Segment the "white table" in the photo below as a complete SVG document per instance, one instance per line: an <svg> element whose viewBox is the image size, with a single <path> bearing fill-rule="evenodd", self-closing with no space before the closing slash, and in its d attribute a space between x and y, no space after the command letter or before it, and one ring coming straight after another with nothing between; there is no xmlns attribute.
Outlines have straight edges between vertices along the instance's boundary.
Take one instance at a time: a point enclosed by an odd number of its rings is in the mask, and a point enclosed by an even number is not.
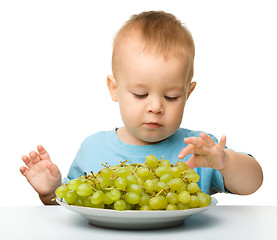
<svg viewBox="0 0 277 240"><path fill-rule="evenodd" d="M218 205L206 211L192 216L186 219L182 225L176 227L158 230L120 230L101 228L88 224L87 219L78 214L71 211L60 206L45 206L23 207L0 207L0 240L8 239L27 240L35 239L40 240L46 239L50 240L57 239L63 240L76 239L85 240L89 239L94 240L102 239L117 240L129 239L134 240L138 239L143 240L160 240L164 239L169 240L189 239L198 240L208 239L217 240L226 240L230 239L235 240L241 239L246 240L277 240L277 206L222 206Z"/></svg>

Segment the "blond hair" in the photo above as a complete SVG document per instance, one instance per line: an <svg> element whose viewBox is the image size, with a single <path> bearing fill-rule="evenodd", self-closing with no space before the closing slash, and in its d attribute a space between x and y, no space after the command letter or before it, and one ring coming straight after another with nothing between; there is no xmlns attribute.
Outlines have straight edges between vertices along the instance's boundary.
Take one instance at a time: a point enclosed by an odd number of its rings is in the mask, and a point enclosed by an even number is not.
<svg viewBox="0 0 277 240"><path fill-rule="evenodd" d="M148 12L143 12L137 15L133 15L121 28L115 36L113 47L112 62L112 70L115 77L117 72L117 64L120 54L120 48L124 46L126 40L131 37L138 36L143 40L144 46L144 50L148 52L152 51L156 54L162 54L165 59L172 54L176 57L181 58L185 58L189 60L189 71L188 78L190 83L193 76L193 64L195 53L194 41L190 32L174 15L161 11L150 11Z"/></svg>

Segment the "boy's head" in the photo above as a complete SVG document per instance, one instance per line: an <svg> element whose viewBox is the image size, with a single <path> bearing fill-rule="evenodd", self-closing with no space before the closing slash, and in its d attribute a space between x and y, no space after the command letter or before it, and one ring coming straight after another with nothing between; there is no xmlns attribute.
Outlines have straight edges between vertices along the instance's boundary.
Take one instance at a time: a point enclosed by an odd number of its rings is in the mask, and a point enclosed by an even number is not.
<svg viewBox="0 0 277 240"><path fill-rule="evenodd" d="M191 82L193 75L194 45L192 37L189 31L172 14L151 11L132 16L119 31L115 37L112 64L113 76L108 76L108 86L113 100L119 102L121 114L125 127L118 130L118 135L121 140L130 144L139 145L149 144L161 141L173 134L180 126L186 101L195 86L195 82Z"/></svg>
<svg viewBox="0 0 277 240"><path fill-rule="evenodd" d="M194 41L189 31L174 15L160 11L151 11L147 12L143 12L137 15L133 15L121 28L116 35L113 46L112 65L113 76L116 78L117 74L120 70L120 61L124 56L122 52L128 42L137 39L140 41L142 50L146 53L158 55L162 55L165 60L169 57L174 56L178 58L182 61L185 60L189 64L185 67L189 68L187 81L191 82L193 75L193 67L195 51Z"/></svg>

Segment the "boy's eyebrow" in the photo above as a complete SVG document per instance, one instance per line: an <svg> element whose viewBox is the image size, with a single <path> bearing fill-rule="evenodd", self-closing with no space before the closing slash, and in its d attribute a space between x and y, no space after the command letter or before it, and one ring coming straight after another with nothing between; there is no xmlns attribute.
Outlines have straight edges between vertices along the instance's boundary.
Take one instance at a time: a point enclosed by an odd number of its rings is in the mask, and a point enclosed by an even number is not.
<svg viewBox="0 0 277 240"><path fill-rule="evenodd" d="M143 87L141 88L146 87L146 84L138 82L134 83L135 82L128 82L127 85L129 87Z"/></svg>
<svg viewBox="0 0 277 240"><path fill-rule="evenodd" d="M166 91L176 91L181 92L185 91L185 87L186 89L185 85L181 84L180 85L170 86L167 87ZM130 88L147 88L147 84L142 83L138 82L137 83L131 82L129 83L127 83L127 87Z"/></svg>

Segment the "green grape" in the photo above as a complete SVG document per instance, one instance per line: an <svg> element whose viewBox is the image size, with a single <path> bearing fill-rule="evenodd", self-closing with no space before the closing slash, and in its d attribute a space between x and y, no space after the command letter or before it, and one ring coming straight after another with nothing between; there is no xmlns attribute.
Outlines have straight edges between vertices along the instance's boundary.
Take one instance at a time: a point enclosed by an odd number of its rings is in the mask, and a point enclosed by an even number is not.
<svg viewBox="0 0 277 240"><path fill-rule="evenodd" d="M166 174L170 174L173 175L173 171L172 167L167 167L166 172Z"/></svg>
<svg viewBox="0 0 277 240"><path fill-rule="evenodd" d="M187 189L187 183L182 182L182 184L181 188L180 188L175 192L180 193L182 191L188 190Z"/></svg>
<svg viewBox="0 0 277 240"><path fill-rule="evenodd" d="M156 190L157 186L156 182L152 180L148 180L144 182L144 187L146 191L146 192L151 193L152 193Z"/></svg>
<svg viewBox="0 0 277 240"><path fill-rule="evenodd" d="M118 177L125 178L132 173L131 172L129 169L130 168L124 167L123 168L119 168L116 172L116 176Z"/></svg>
<svg viewBox="0 0 277 240"><path fill-rule="evenodd" d="M74 191L71 190L67 192L64 198L67 204L72 204L77 200L78 194Z"/></svg>
<svg viewBox="0 0 277 240"><path fill-rule="evenodd" d="M101 191L97 191L95 192L94 192L91 198L91 200L92 204L96 205L100 204L103 200L103 195L105 194Z"/></svg>
<svg viewBox="0 0 277 240"><path fill-rule="evenodd" d="M68 183L68 186L71 190L76 191L79 185L83 183L80 179L72 179L74 180L70 180Z"/></svg>
<svg viewBox="0 0 277 240"><path fill-rule="evenodd" d="M185 210L191 208L187 205L189 204L183 204L179 202L177 205L178 210Z"/></svg>
<svg viewBox="0 0 277 240"><path fill-rule="evenodd" d="M142 190L142 189L139 185L135 184L132 184L128 186L127 189L128 192L134 192L140 194L141 194Z"/></svg>
<svg viewBox="0 0 277 240"><path fill-rule="evenodd" d="M165 209L168 204L168 202L166 198L166 197L161 194L156 197L159 198L161 201L161 209Z"/></svg>
<svg viewBox="0 0 277 240"><path fill-rule="evenodd" d="M199 203L199 200L197 196L191 195L190 198L190 202L189 200L188 204L190 208L194 208L198 207Z"/></svg>
<svg viewBox="0 0 277 240"><path fill-rule="evenodd" d="M94 206L91 201L91 196L87 197L86 196L83 200L83 203L85 207L94 207Z"/></svg>
<svg viewBox="0 0 277 240"><path fill-rule="evenodd" d="M154 210L158 210L162 209L163 204L161 199L158 197L153 197L149 199L149 204L150 208Z"/></svg>
<svg viewBox="0 0 277 240"><path fill-rule="evenodd" d="M82 197L78 196L78 197L75 202L74 205L79 206L84 206L84 201Z"/></svg>
<svg viewBox="0 0 277 240"><path fill-rule="evenodd" d="M113 166L109 168L113 171L113 175L116 175L116 171L121 167L118 165L117 166Z"/></svg>
<svg viewBox="0 0 277 240"><path fill-rule="evenodd" d="M166 159L163 159L160 164L161 166L170 167L171 165L170 161Z"/></svg>
<svg viewBox="0 0 277 240"><path fill-rule="evenodd" d="M174 178L170 180L168 184L169 184L170 188L170 191L175 192L173 191L177 191L183 186L183 182L182 179L178 178Z"/></svg>
<svg viewBox="0 0 277 240"><path fill-rule="evenodd" d="M166 197L167 201L171 204L178 204L179 203L178 194L171 192L169 192Z"/></svg>
<svg viewBox="0 0 277 240"><path fill-rule="evenodd" d="M178 161L176 166L179 167L182 171L182 172L187 169L187 165L183 162L182 161Z"/></svg>
<svg viewBox="0 0 277 240"><path fill-rule="evenodd" d="M109 197L114 201L116 201L120 199L121 195L120 191L115 189L113 190L111 190L109 194Z"/></svg>
<svg viewBox="0 0 277 240"><path fill-rule="evenodd" d="M176 178L180 178L182 173L182 169L180 167L174 166L173 168L172 166L173 173L173 177Z"/></svg>
<svg viewBox="0 0 277 240"><path fill-rule="evenodd" d="M150 180L154 179L154 175L153 171L150 171L148 176L144 178L141 178L145 180L143 181Z"/></svg>
<svg viewBox="0 0 277 240"><path fill-rule="evenodd" d="M125 210L131 210L132 206L133 205L125 201L126 202L126 206Z"/></svg>
<svg viewBox="0 0 277 240"><path fill-rule="evenodd" d="M138 204L141 206L148 205L150 197L147 193L143 192L141 194L140 202Z"/></svg>
<svg viewBox="0 0 277 240"><path fill-rule="evenodd" d="M141 206L140 210L143 211L147 211L152 210L149 205L144 205L142 206Z"/></svg>
<svg viewBox="0 0 277 240"><path fill-rule="evenodd" d="M149 173L150 175L150 170L146 167L141 167L137 169L137 173L138 177L144 178L148 177Z"/></svg>
<svg viewBox="0 0 277 240"><path fill-rule="evenodd" d="M131 174L132 175L129 175L126 177L127 185L133 184L137 184L138 182L138 181L137 177Z"/></svg>
<svg viewBox="0 0 277 240"><path fill-rule="evenodd" d="M197 183L193 182L191 184L190 182L187 186L187 191L192 194L197 192L201 190L200 189Z"/></svg>
<svg viewBox="0 0 277 240"><path fill-rule="evenodd" d="M191 197L189 192L185 191L183 191L179 193L178 198L179 202L183 203L181 204L186 204L190 201L190 197Z"/></svg>
<svg viewBox="0 0 277 240"><path fill-rule="evenodd" d="M201 196L205 197L209 196L209 195L201 191L197 193L197 197L200 197L198 196L203 197Z"/></svg>
<svg viewBox="0 0 277 240"><path fill-rule="evenodd" d="M110 192L105 192L103 196L103 200L104 204L109 205L113 203L114 202L110 197Z"/></svg>
<svg viewBox="0 0 277 240"><path fill-rule="evenodd" d="M67 192L71 190L68 188L70 187L63 185L59 187L58 187L55 192L56 196L60 198L64 198L65 197Z"/></svg>
<svg viewBox="0 0 277 240"><path fill-rule="evenodd" d="M100 174L99 176L98 174L97 179L99 182L99 184L100 188L104 188L109 186L110 184L110 179L102 176Z"/></svg>
<svg viewBox="0 0 277 240"><path fill-rule="evenodd" d="M118 200L114 202L114 209L117 210L121 211L126 209L126 202L123 200Z"/></svg>
<svg viewBox="0 0 277 240"><path fill-rule="evenodd" d="M132 165L128 165L127 168L131 171L129 172L134 172L135 168L136 167Z"/></svg>
<svg viewBox="0 0 277 240"><path fill-rule="evenodd" d="M207 197L201 196L197 196L199 203L199 207L205 207L209 206L209 199Z"/></svg>
<svg viewBox="0 0 277 240"><path fill-rule="evenodd" d="M100 175L103 177L108 179L112 177L113 176L113 172L112 169L108 168L102 168L100 171Z"/></svg>
<svg viewBox="0 0 277 240"><path fill-rule="evenodd" d="M115 179L113 178L111 178L110 177L108 186L113 187L115 184Z"/></svg>
<svg viewBox="0 0 277 240"><path fill-rule="evenodd" d="M84 177L86 176L80 176L78 179L82 181L82 183L84 183L88 180Z"/></svg>
<svg viewBox="0 0 277 240"><path fill-rule="evenodd" d="M199 192L197 195L199 202L199 207L204 207L209 206L211 200L210 199L210 195L207 194L203 192Z"/></svg>
<svg viewBox="0 0 277 240"><path fill-rule="evenodd" d="M167 183L168 182L173 178L173 175L168 173L166 174L165 174L160 177L160 181Z"/></svg>
<svg viewBox="0 0 277 240"><path fill-rule="evenodd" d="M159 163L159 161L156 156L152 155L148 155L147 157L146 155L145 161L146 165L151 168L152 168L152 169L157 167Z"/></svg>
<svg viewBox="0 0 277 240"><path fill-rule="evenodd" d="M143 186L145 181L146 181L146 179L140 178L138 176L137 180L138 178L138 183L137 184L141 186Z"/></svg>
<svg viewBox="0 0 277 240"><path fill-rule="evenodd" d="M102 202L96 205L93 204L92 207L95 208L99 208L104 209L105 207L105 206L104 202Z"/></svg>
<svg viewBox="0 0 277 240"><path fill-rule="evenodd" d="M139 194L135 192L127 192L126 196L125 197L125 201L131 204L138 204L140 200L140 194Z"/></svg>
<svg viewBox="0 0 277 240"><path fill-rule="evenodd" d="M157 187L157 192L161 191L161 190L166 188L167 186L168 185L164 182L159 182L158 181L157 185L156 189Z"/></svg>
<svg viewBox="0 0 277 240"><path fill-rule="evenodd" d="M154 181L156 184L158 184L159 180L160 182L159 178L154 178L150 180Z"/></svg>
<svg viewBox="0 0 277 240"><path fill-rule="evenodd" d="M174 204L168 204L166 208L166 210L178 210L177 206Z"/></svg>
<svg viewBox="0 0 277 240"><path fill-rule="evenodd" d="M200 178L200 176L192 169L188 169L184 171L184 177L186 178L191 182L198 182Z"/></svg>
<svg viewBox="0 0 277 240"><path fill-rule="evenodd" d="M91 195L93 191L92 188L92 186L90 184L86 183L82 183L82 184L78 186L77 190L77 194L82 197L85 197Z"/></svg>
<svg viewBox="0 0 277 240"><path fill-rule="evenodd" d="M116 181L114 183L116 188L125 189L127 185L127 180L124 178L120 178L120 177L114 180Z"/></svg>
<svg viewBox="0 0 277 240"><path fill-rule="evenodd" d="M159 177L160 177L165 174L168 173L168 167L164 166L160 166L155 169L155 174Z"/></svg>

